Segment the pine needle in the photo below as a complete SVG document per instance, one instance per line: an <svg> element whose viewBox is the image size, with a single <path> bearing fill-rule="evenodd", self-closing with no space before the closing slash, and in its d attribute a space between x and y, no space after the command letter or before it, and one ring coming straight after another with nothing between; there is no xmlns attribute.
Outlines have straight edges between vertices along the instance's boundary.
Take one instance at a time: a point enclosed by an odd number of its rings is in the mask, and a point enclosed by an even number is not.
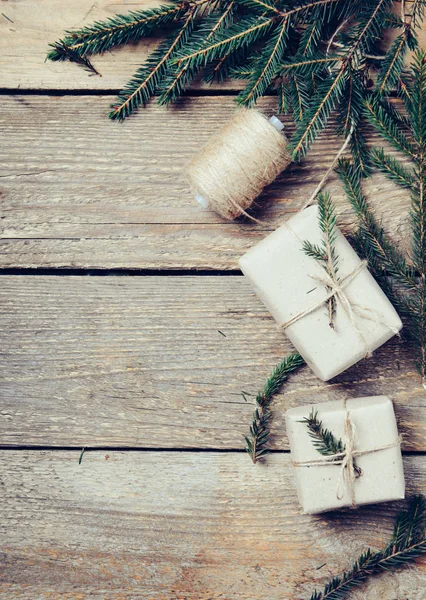
<svg viewBox="0 0 426 600"><path fill-rule="evenodd" d="M177 33L171 36L170 40L161 45L155 54L150 56L147 62L136 74L120 94L116 103L111 106L112 110L109 115L111 119L115 119L122 120L136 110L140 105L145 104L156 92L161 80L167 72L168 64L179 47L184 43L194 26L195 14L195 10L190 12L185 21Z"/></svg>

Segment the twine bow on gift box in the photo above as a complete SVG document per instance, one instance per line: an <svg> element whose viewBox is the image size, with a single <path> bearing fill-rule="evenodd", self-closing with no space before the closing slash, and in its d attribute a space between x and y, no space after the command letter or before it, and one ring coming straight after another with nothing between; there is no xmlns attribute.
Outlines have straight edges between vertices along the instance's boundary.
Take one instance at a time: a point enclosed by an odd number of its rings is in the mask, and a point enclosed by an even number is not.
<svg viewBox="0 0 426 600"><path fill-rule="evenodd" d="M319 300L284 323L279 325L281 328L286 329L301 319L312 313L333 298L339 299L343 308L349 319L366 348L366 356L371 356L372 352L370 347L356 320L356 313L363 317L380 324L382 323L379 319L377 314L369 307L353 303L349 298L345 290L346 286L368 265L367 261L363 259L353 271L341 280L336 277L333 277L330 273L326 273L322 276L316 275L310 275L311 278L322 284L330 290L325 297ZM397 328L393 333L398 333Z"/></svg>
<svg viewBox="0 0 426 600"><path fill-rule="evenodd" d="M390 325L382 320L377 312L370 307L353 302L348 295L346 288L368 264L367 260L362 260L349 274L342 278L337 275L337 257L335 253L334 245L337 235L336 219L333 205L328 194L318 194L319 225L323 236L323 245L319 247L301 239L291 226L286 222L286 227L303 246L304 253L323 264L324 272L320 275L310 275L311 279L324 285L327 291L326 295L279 326L280 328L285 329L312 313L326 303L337 299L363 344L365 348L365 357L372 357L372 350L364 334L359 325L358 318L363 318L388 328L395 335L399 335L399 329ZM334 328L332 313L333 309L333 304L330 308L330 326Z"/></svg>
<svg viewBox="0 0 426 600"><path fill-rule="evenodd" d="M340 465L340 471L336 487L336 498L340 501L344 496L346 489L350 494L352 508L357 507L355 495L355 483L358 478L362 476L362 470L354 464L356 458L365 455L380 452L384 450L392 448L401 444L402 438L400 434L396 440L391 443L370 449L360 450L355 448L356 428L350 416L350 412L347 407L347 401L344 399L343 406L345 411L344 434L344 450L321 458L305 461L291 461L296 468L302 467Z"/></svg>

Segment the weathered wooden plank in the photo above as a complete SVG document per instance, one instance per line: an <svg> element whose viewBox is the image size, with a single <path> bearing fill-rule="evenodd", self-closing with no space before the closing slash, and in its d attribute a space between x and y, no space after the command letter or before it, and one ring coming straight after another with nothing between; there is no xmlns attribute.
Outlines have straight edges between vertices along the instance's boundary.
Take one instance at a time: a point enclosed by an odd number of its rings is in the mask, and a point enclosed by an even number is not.
<svg viewBox="0 0 426 600"><path fill-rule="evenodd" d="M138 10L165 4L160 0L96 0L74 0L70 3L59 0L14 0L3 3L0 17L0 68L1 76L0 87L4 89L27 89L44 90L48 89L81 90L119 90L130 79L158 43L160 39L148 38L138 43L118 48L101 56L93 56L93 63L102 76L94 76L76 65L68 62L57 63L45 61L50 44L62 38L67 30L78 28L98 20L104 20L116 14L124 14L131 10ZM228 89L239 89L242 85L235 82L227 82L224 87ZM199 83L193 87L209 87Z"/></svg>
<svg viewBox="0 0 426 600"><path fill-rule="evenodd" d="M234 453L108 452L87 452L79 466L77 452L3 452L0 456L2 464L2 493L0 528L3 541L0 556L0 598L10 600L34 598L45 600L91 598L111 600L141 598L184 600L241 599L300 600L308 598L314 587L322 584L333 574L345 568L368 546L379 548L390 538L394 514L403 503L374 506L316 517L300 516L288 454L270 456L267 467L253 467L243 454ZM350 597L354 600L422 600L426 583L425 561L420 561L411 569L377 578ZM424 457L414 456L404 460L409 493L426 493L426 461Z"/></svg>
<svg viewBox="0 0 426 600"><path fill-rule="evenodd" d="M1 276L0 281L0 398L0 444L23 445L177 448L242 448L253 409L253 395L244 400L241 392L256 393L272 369L291 348L243 277L17 277ZM402 342L393 341L378 351L373 358L363 361L328 384L322 383L305 367L294 376L274 403L273 448L287 449L283 414L289 407L332 399L383 394L392 396L406 450L426 450L426 417L425 392L415 371L410 348Z"/></svg>
<svg viewBox="0 0 426 600"><path fill-rule="evenodd" d="M235 269L240 255L297 209L312 194L342 142L334 135L332 126L328 127L303 164L290 166L259 200L261 225L250 222L226 223L212 211L202 210L190 195L182 176L183 164L230 118L235 105L230 97L191 98L170 110L150 107L123 124L109 122L105 115L108 97L68 97L12 96L3 98L0 108L0 128L3 142L0 148L0 195L2 202L2 218L0 228L0 267L74 267L174 269L178 268ZM407 246L408 194L377 175L366 184L370 201L396 242ZM329 187L339 208L340 222L346 232L352 230L354 218L341 187L333 175ZM276 100L270 98L262 101L261 106L267 113L272 113ZM372 133L371 140L379 139Z"/></svg>
<svg viewBox="0 0 426 600"><path fill-rule="evenodd" d="M123 85L135 72L158 42L149 38L137 44L123 47L101 56L94 56L93 62L103 77L93 76L73 64L45 62L49 44L63 37L65 31L83 26L98 20L103 20L117 14L161 4L161 0L98 0L74 0L70 3L59 0L6 0L2 5L0 16L0 69L1 77L0 86L4 89L59 89L70 90L81 89L114 90L121 89ZM221 89L242 89L241 81L228 81L218 86L212 86ZM426 34L423 29L419 34L420 45L424 46L426 42Z"/></svg>

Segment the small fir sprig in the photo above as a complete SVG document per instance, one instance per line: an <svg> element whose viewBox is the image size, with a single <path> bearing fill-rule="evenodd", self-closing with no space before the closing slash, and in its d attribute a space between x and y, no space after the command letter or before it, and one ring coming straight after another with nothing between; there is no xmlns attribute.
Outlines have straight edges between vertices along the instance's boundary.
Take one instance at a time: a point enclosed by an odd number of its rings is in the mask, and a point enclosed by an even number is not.
<svg viewBox="0 0 426 600"><path fill-rule="evenodd" d="M372 95L380 100L393 88L404 89L403 65L407 51L415 49L418 44L416 31L423 16L426 0L416 0L398 16L391 12L397 0L240 0L173 0L156 8L134 11L67 32L62 40L52 44L47 58L55 61L70 60L91 69L89 57L150 36L164 35L165 39L123 88L110 112L111 119L123 120L156 95L160 104L168 104L183 95L197 75L202 74L205 82L222 81L228 77L245 80L246 85L236 99L241 106L253 106L265 93L277 90L279 109L283 112L291 112L297 128L291 140L294 161L303 158L313 141L324 128L331 114L336 110L338 118L337 132L349 139L355 167L365 174L369 171L368 156L362 125L364 119L363 104ZM384 55L380 45L386 29L399 29L399 34ZM370 88L370 71L373 67L379 69L377 89L373 94Z"/></svg>
<svg viewBox="0 0 426 600"><path fill-rule="evenodd" d="M285 358L273 371L269 377L262 391L257 394L256 399L256 408L254 412L249 434L245 437L246 449L254 464L262 459L268 452L268 441L269 441L271 413L270 407L273 397L288 378L290 374L304 364L303 358L298 353L292 353Z"/></svg>
<svg viewBox="0 0 426 600"><path fill-rule="evenodd" d="M395 522L393 535L389 543L380 551L373 551L369 549L356 560L352 567L341 575L332 578L324 587L322 591L314 591L309 600L343 600L349 597L350 592L361 585L371 576L388 571L393 571L409 564L426 553L426 505L424 496L416 496L410 502L407 510L398 514Z"/></svg>
<svg viewBox="0 0 426 600"><path fill-rule="evenodd" d="M309 435L316 450L321 454L326 456L330 456L343 453L345 450L345 445L341 439L337 439L332 432L324 427L322 422L318 417L318 412L314 409L312 409L308 417L304 417L301 422L306 424L308 429Z"/></svg>
<svg viewBox="0 0 426 600"><path fill-rule="evenodd" d="M335 207L328 193L320 193L317 197L319 221L319 225L322 235L322 242L320 246L304 240L303 247L305 254L319 262L332 280L339 281L337 274L338 268L338 257L336 253L335 246L337 231ZM336 309L336 300L335 296L331 296L327 301L329 316L329 326L334 329L334 320ZM330 287L326 285L327 292L331 291Z"/></svg>
<svg viewBox="0 0 426 600"><path fill-rule="evenodd" d="M56 44L56 50L63 58L61 59L79 64L81 66L87 71L93 75L100 75L87 56L81 54L76 50L69 46L65 42L61 41Z"/></svg>
<svg viewBox="0 0 426 600"><path fill-rule="evenodd" d="M314 409L312 409L308 417L305 417L301 422L306 424L311 439L316 450L321 454L325 456L332 456L336 455L336 461L341 459L341 455L345 452L346 447L342 439L337 439L331 431L324 427L323 422L318 417L318 412ZM354 470L357 477L360 477L362 473L361 469L356 465L354 460Z"/></svg>

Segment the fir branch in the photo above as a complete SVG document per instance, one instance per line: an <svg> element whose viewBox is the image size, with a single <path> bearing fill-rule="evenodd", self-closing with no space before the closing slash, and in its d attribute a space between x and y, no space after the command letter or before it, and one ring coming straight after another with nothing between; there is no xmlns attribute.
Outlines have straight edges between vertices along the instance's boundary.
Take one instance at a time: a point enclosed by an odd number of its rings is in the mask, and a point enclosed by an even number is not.
<svg viewBox="0 0 426 600"><path fill-rule="evenodd" d="M383 134L395 149L403 152L410 160L413 167L409 169L397 159L385 153L382 148L371 150L372 163L383 172L398 185L410 189L411 201L410 225L412 237L411 242L410 265L388 240L383 229L377 223L362 192L360 178L346 161L340 161L338 171L343 181L348 198L357 215L359 226L356 239L375 275L380 277L397 308L406 321L405 331L411 341L419 372L426 388L426 53L419 49L415 53L410 75L404 77L405 95L408 121L384 99L379 103L377 99L365 104L369 120L378 131ZM395 283L383 278L386 273L395 277Z"/></svg>
<svg viewBox="0 0 426 600"><path fill-rule="evenodd" d="M335 456L336 461L341 460L342 456L346 449L344 442L340 439L337 439L331 431L325 428L322 421L318 417L318 413L316 410L312 409L308 417L306 417L300 422L306 424L308 429L309 435L316 450L321 454L325 456ZM362 474L362 470L356 464L354 459L353 461L353 465L356 477L360 477Z"/></svg>
<svg viewBox="0 0 426 600"><path fill-rule="evenodd" d="M291 100L289 92L289 87L286 83L285 79L281 78L278 85L277 89L278 103L278 113L282 114L286 114L289 112L291 104Z"/></svg>
<svg viewBox="0 0 426 600"><path fill-rule="evenodd" d="M404 114L397 105L388 101L388 99L384 100L382 99L380 102L382 107L387 113L398 125L404 132L410 134L410 128L411 126L410 119L407 114Z"/></svg>
<svg viewBox="0 0 426 600"><path fill-rule="evenodd" d="M321 20L317 18L313 17L312 21L306 26L302 34L299 45L298 50L301 55L306 56L311 56L317 49L321 40L321 35L323 28L323 24Z"/></svg>
<svg viewBox="0 0 426 600"><path fill-rule="evenodd" d="M319 225L323 238L321 247L315 245L308 241L304 241L303 246L304 253L321 263L331 280L338 280L337 274L338 266L338 258L335 249L335 242L337 234L337 230L335 210L334 206L328 193L321 193L317 196L319 219ZM329 317L329 326L334 329L334 321L336 309L336 301L335 296L331 296L327 301ZM327 292L331 292L331 288L327 286Z"/></svg>
<svg viewBox="0 0 426 600"><path fill-rule="evenodd" d="M403 33L396 38L386 55L377 79L377 95L380 96L389 91L395 89L400 77L404 64L404 60L408 49L413 50L418 42L411 33L411 29L406 27Z"/></svg>
<svg viewBox="0 0 426 600"><path fill-rule="evenodd" d="M192 65L203 66L220 55L227 53L232 49L237 50L241 47L251 45L262 37L267 35L276 22L277 16L267 17L263 11L261 15L254 15L243 18L241 18L239 23L230 28L226 33L219 35L208 44L202 42L194 46L193 50L189 53L181 52L176 59L177 64L184 62L188 62ZM332 4L340 2L342 0L317 0L317 1L304 4L286 11L280 11L278 19L283 21L287 21L291 18L314 9L319 6ZM389 0L378 0L382 2Z"/></svg>
<svg viewBox="0 0 426 600"><path fill-rule="evenodd" d="M421 496L416 496L411 500L407 510L398 514L395 523L393 536L389 543L380 551L375 552L369 549L358 558L350 569L339 576L333 578L326 584L321 592L315 590L309 600L344 600L352 590L362 584L371 576L379 574L385 571L393 571L409 564L426 553L426 535L425 530L426 514L425 499Z"/></svg>
<svg viewBox="0 0 426 600"><path fill-rule="evenodd" d="M301 422L306 424L315 449L321 454L326 456L330 456L343 453L345 450L345 445L342 440L335 437L332 432L325 428L322 421L318 417L318 412L314 409L312 409L308 417L305 417Z"/></svg>
<svg viewBox="0 0 426 600"><path fill-rule="evenodd" d="M185 51L178 54L174 61L179 66L186 63L189 67L197 67L204 66L208 63L232 51L238 50L245 46L251 45L269 33L274 24L274 19L270 18L249 16L241 20L236 24L227 29L225 33L219 32L208 44L204 41L196 43L190 52L186 47Z"/></svg>
<svg viewBox="0 0 426 600"><path fill-rule="evenodd" d="M415 150L397 123L379 103L370 100L365 102L365 112L368 120L382 135L391 144L410 158L415 158Z"/></svg>
<svg viewBox="0 0 426 600"><path fill-rule="evenodd" d="M188 16L176 35L174 35L159 48L156 53L152 53L143 67L141 67L134 77L121 92L116 102L111 106L112 110L109 115L111 119L115 119L122 120L131 114L141 105L147 103L150 98L154 95L162 78L167 71L168 64L174 53L184 42L191 31L194 24L195 8Z"/></svg>
<svg viewBox="0 0 426 600"><path fill-rule="evenodd" d="M317 198L319 215L319 226L323 235L324 243L324 247L328 256L332 263L331 269L335 271L337 267L337 258L335 252L334 245L337 234L337 230L335 209L329 193L320 193Z"/></svg>
<svg viewBox="0 0 426 600"><path fill-rule="evenodd" d="M249 9L262 15L267 15L269 12L272 15L280 15L281 11L269 0L239 0L240 5L244 6Z"/></svg>
<svg viewBox="0 0 426 600"><path fill-rule="evenodd" d="M404 292L404 291L394 284L393 280L389 277L384 269L382 264L369 243L365 238L360 229L352 236L351 240L359 256L367 260L369 270L378 282L380 286L395 308L400 316L404 319L409 319L413 309L412 301ZM409 330L407 326L404 331L407 338Z"/></svg>
<svg viewBox="0 0 426 600"><path fill-rule="evenodd" d="M371 173L371 157L370 150L367 144L363 129L362 120L353 130L350 137L350 145L355 171L364 177L368 177Z"/></svg>
<svg viewBox="0 0 426 600"><path fill-rule="evenodd" d="M161 105L166 105L180 97L195 77L200 69L196 67L191 68L186 64L182 67L169 68L169 72L159 86L158 91L159 95L158 102ZM231 25L235 2L231 1L224 9L223 13L214 13L204 20L196 31L195 36L198 38L204 38L209 41L216 33L225 29ZM223 63L217 66L216 72L222 71ZM187 43L191 44L191 35ZM224 61L226 57L220 60Z"/></svg>
<svg viewBox="0 0 426 600"><path fill-rule="evenodd" d="M414 161L417 180L417 185L411 196L411 212L412 246L411 256L414 268L419 276L418 284L415 293L414 303L416 309L413 313L411 323L417 345L418 355L418 368L426 387L426 53L422 50L415 53L412 70L412 85L411 90L412 102L409 109L412 127L412 133L417 145L417 154Z"/></svg>
<svg viewBox="0 0 426 600"><path fill-rule="evenodd" d="M250 106L258 100L258 98L264 94L270 85L277 71L278 65L282 58L288 38L288 20L284 19L277 28L258 60L256 68L245 89L238 95L238 103L246 106Z"/></svg>
<svg viewBox="0 0 426 600"><path fill-rule="evenodd" d="M407 73L403 72L400 76L398 81L396 90L399 97L403 100L405 107L408 113L412 101L410 87L410 82Z"/></svg>
<svg viewBox="0 0 426 600"><path fill-rule="evenodd" d="M168 26L175 21L183 17L190 3L186 2L180 2L176 4L163 5L157 8L136 11L132 11L125 15L116 15L104 21L99 21L76 31L69 31L64 39L55 44L51 44L52 50L47 57L52 60L64 60L68 58L67 54L64 48L76 52L81 56L85 56L102 53L121 45L136 41L150 34L157 28ZM213 0L203 0L204 4Z"/></svg>
<svg viewBox="0 0 426 600"><path fill-rule="evenodd" d="M338 111L338 132L346 137L359 126L363 115L364 107L365 91L362 84L360 74L349 67L347 73L347 77L344 88Z"/></svg>
<svg viewBox="0 0 426 600"><path fill-rule="evenodd" d="M342 61L342 57L330 55L324 56L321 54L307 57L301 56L297 56L287 63L283 63L280 67L280 72L281 76L288 74L293 72L305 76L314 73L321 72L332 67L337 63Z"/></svg>
<svg viewBox="0 0 426 600"><path fill-rule="evenodd" d="M55 43L52 53L52 56L47 56L52 60L68 60L71 62L77 63L81 66L87 71L95 75L100 75L87 56L82 55L71 47L68 46L62 41ZM52 58L53 55L59 58Z"/></svg>
<svg viewBox="0 0 426 600"><path fill-rule="evenodd" d="M369 250L369 254L375 255L379 261L382 270L394 275L398 280L410 289L415 288L416 284L415 276L400 253L390 244L385 235L383 228L378 225L374 216L362 191L360 175L347 160L341 159L338 164L337 172L344 185L345 191L348 199L357 217L359 225L359 230Z"/></svg>
<svg viewBox="0 0 426 600"><path fill-rule="evenodd" d="M383 148L373 148L370 153L372 164L382 172L390 179L397 182L400 185L409 189L414 189L415 185L413 173L405 167L395 158L385 153Z"/></svg>
<svg viewBox="0 0 426 600"><path fill-rule="evenodd" d="M309 92L308 87L304 79L296 74L293 74L289 76L287 84L289 92L289 97L293 112L293 116L296 123L302 121L309 106Z"/></svg>
<svg viewBox="0 0 426 600"><path fill-rule="evenodd" d="M313 100L310 108L306 113L297 126L296 131L291 140L293 161L299 159L305 155L310 145L319 133L325 126L329 116L341 97L344 89L346 70L346 64L345 62L334 76L330 76L318 85L318 91Z"/></svg>
<svg viewBox="0 0 426 600"><path fill-rule="evenodd" d="M370 8L363 11L358 22L353 35L354 42L345 59L349 62L361 52L365 53L368 52L372 44L381 37L383 29L383 17L385 13L392 5L392 0L378 0L377 4L372 3Z"/></svg>
<svg viewBox="0 0 426 600"><path fill-rule="evenodd" d="M256 407L250 428L249 435L245 436L246 450L254 463L258 462L268 451L267 445L269 440L271 413L270 407L273 397L288 378L290 374L304 364L303 358L298 353L294 353L287 356L273 371L269 377L262 391L257 394L256 399Z"/></svg>
<svg viewBox="0 0 426 600"><path fill-rule="evenodd" d="M414 0L411 6L411 10L406 23L408 25L411 27L419 27L424 16L426 5L425 0Z"/></svg>
<svg viewBox="0 0 426 600"><path fill-rule="evenodd" d="M233 79L246 79L253 76L254 72L254 67L251 63L246 65L240 65L233 68L231 70L230 74Z"/></svg>
<svg viewBox="0 0 426 600"><path fill-rule="evenodd" d="M426 139L426 99L425 97L426 93L425 89L426 85L426 53L422 50L415 53L413 62L410 92L411 90L411 101L407 108L411 124L413 136L418 146L420 155L420 161L423 162L423 154L425 149Z"/></svg>
<svg viewBox="0 0 426 600"><path fill-rule="evenodd" d="M349 139L349 144L354 164L359 173L367 177L370 173L370 166L369 153L362 126L366 91L362 81L362 76L360 72L348 66L347 78L338 109L338 122L337 129L338 133Z"/></svg>
<svg viewBox="0 0 426 600"><path fill-rule="evenodd" d="M362 82L363 96L367 95L368 68L376 62L367 52L380 39L385 28L402 27L400 44L394 44L382 66L383 90L388 90L395 80L400 94L405 94L406 86L402 69L402 57L408 46L415 44L415 29L423 16L425 0L414 0L412 13L403 20L391 15L390 9L394 0L367 0L364 4L351 0L302 0L287 2L279 0L172 0L169 4L116 16L67 33L64 38L52 46L48 57L53 60L71 60L82 65L89 55L104 52L151 35L166 34L167 38L124 87L110 114L112 118L123 119L156 94L160 104L168 104L181 96L201 70L205 82L222 81L229 76L248 79L246 86L237 99L241 105L250 106L269 90L279 86L282 100L292 98L293 115L298 127L293 141L295 148L294 158L301 158L324 127L336 105L340 111L349 106L344 118L343 135L354 134L350 146L360 169L367 174L366 155L362 137L358 132L355 103L350 102L350 87L355 80ZM83 65L90 69L90 62Z"/></svg>

